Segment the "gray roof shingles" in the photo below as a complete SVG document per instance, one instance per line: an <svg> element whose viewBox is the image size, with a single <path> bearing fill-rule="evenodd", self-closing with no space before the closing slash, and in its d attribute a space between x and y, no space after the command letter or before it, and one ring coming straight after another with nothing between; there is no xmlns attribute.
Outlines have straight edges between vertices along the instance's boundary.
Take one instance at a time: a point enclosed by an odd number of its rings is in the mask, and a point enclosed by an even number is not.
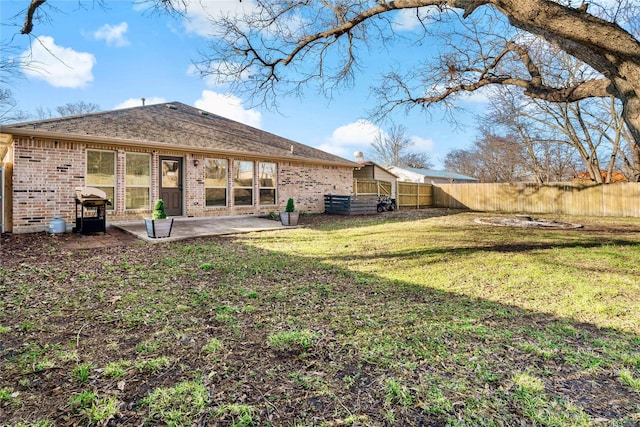
<svg viewBox="0 0 640 427"><path fill-rule="evenodd" d="M345 159L302 144L196 108L177 102L171 102L102 112L6 125L0 128L1 133L26 133L32 130L41 134L64 135L85 138L89 141L105 138L148 146L155 144L164 146L168 144L178 149L210 152L245 153L249 156L260 156L317 163L337 164L351 166L356 164Z"/></svg>

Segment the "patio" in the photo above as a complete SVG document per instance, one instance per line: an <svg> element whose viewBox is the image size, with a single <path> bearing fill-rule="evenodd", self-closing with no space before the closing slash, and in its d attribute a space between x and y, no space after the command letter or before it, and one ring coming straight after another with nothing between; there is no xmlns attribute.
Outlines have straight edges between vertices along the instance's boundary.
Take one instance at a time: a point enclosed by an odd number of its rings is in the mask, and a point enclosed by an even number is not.
<svg viewBox="0 0 640 427"><path fill-rule="evenodd" d="M58 237L63 247L70 250L89 249L104 247L125 246L141 241L152 243L158 243L182 240L197 237L236 234L279 229L292 227L285 227L278 221L263 218L253 215L244 216L209 217L195 218L175 218L170 238L154 239L148 237L143 220L120 222L108 222L105 233L100 233L85 235L74 233L66 233Z"/></svg>

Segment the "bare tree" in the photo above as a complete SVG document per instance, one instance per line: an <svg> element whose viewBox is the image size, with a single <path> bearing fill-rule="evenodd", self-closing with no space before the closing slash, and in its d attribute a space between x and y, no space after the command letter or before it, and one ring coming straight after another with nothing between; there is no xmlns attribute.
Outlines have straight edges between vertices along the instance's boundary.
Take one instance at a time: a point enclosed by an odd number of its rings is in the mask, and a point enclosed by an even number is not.
<svg viewBox="0 0 640 427"><path fill-rule="evenodd" d="M64 105L56 107L56 112L61 116L66 116L90 113L95 112L102 110L98 104L83 102L85 101L76 101L78 102L68 103Z"/></svg>
<svg viewBox="0 0 640 427"><path fill-rule="evenodd" d="M371 145L374 152L373 158L384 166L406 166L420 168L431 168L432 164L429 157L426 153L410 151L414 144L408 136L406 126L393 124L386 133L381 131L376 136Z"/></svg>
<svg viewBox="0 0 640 427"><path fill-rule="evenodd" d="M486 42L475 49L444 43L441 38L432 40L447 49L423 72L404 73L390 72L377 92L381 99L381 112L388 112L398 107L428 106L445 101L459 93L473 91L493 84L519 86L527 96L552 102L574 102L585 98L614 96L622 102L624 118L635 141L640 141L640 42L624 27L623 13L632 14L639 7L634 1L622 0L614 10L595 6L571 8L567 1L545 0L427 0L296 2L283 1L258 2L256 13L249 16L224 18L217 21L219 38L211 44L212 52L201 64L201 72L215 74L226 80L236 77L238 85L267 101L280 93L298 93L311 82L320 82L322 88L328 91L353 79L359 65L359 49L369 43L387 43L394 38L391 12L406 9L414 10L424 29L422 37L427 37L440 20L462 19L457 27ZM526 45L513 38L504 37L502 30L507 24L543 39L592 67L598 76L561 87L548 86L541 77L539 66L528 52ZM505 60L519 59L519 67L503 67ZM503 26L497 31L489 33L487 28L497 22Z"/></svg>
<svg viewBox="0 0 640 427"><path fill-rule="evenodd" d="M18 104L11 90L6 88L0 88L0 124L18 122L28 120L29 114L19 109Z"/></svg>
<svg viewBox="0 0 640 427"><path fill-rule="evenodd" d="M516 141L517 136L513 135L500 136L494 133L489 129L483 128L481 137L476 140L471 148L465 150L461 149L453 150L446 155L444 165L449 170L478 178L482 182L500 183L507 182L530 181L532 175L526 160L527 156L524 147Z"/></svg>
<svg viewBox="0 0 640 427"><path fill-rule="evenodd" d="M483 182L480 176L480 172L481 168L474 152L472 149L454 149L447 153L443 162L444 166L446 170L477 178Z"/></svg>
<svg viewBox="0 0 640 427"><path fill-rule="evenodd" d="M39 106L36 111L36 116L38 120L42 120L54 117L61 117L82 114L86 114L100 111L101 107L97 104L84 102L85 101L79 101L71 103L71 102L61 106L55 107L55 112L50 109Z"/></svg>
<svg viewBox="0 0 640 427"><path fill-rule="evenodd" d="M423 152L410 152L405 154L402 158L402 164L407 167L421 169L430 169L434 166L429 155Z"/></svg>

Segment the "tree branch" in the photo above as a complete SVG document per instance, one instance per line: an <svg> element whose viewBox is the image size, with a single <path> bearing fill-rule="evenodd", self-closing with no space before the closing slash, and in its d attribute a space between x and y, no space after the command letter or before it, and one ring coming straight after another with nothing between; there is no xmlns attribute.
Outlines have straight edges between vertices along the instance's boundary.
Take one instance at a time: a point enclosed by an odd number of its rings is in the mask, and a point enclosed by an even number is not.
<svg viewBox="0 0 640 427"><path fill-rule="evenodd" d="M27 35L31 33L33 29L33 17L37 9L47 1L45 0L32 0L28 8L26 13L24 26L21 30L21 34Z"/></svg>

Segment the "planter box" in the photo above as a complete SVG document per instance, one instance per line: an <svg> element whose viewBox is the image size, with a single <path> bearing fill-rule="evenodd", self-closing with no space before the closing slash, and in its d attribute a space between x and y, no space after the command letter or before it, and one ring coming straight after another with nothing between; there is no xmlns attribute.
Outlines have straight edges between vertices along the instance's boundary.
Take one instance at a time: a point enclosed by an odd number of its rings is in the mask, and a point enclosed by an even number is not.
<svg viewBox="0 0 640 427"><path fill-rule="evenodd" d="M171 232L174 218L168 218L166 219L145 219L145 223L148 237L153 238L163 238L170 237Z"/></svg>
<svg viewBox="0 0 640 427"><path fill-rule="evenodd" d="M299 214L299 212L280 212L280 218L282 225L287 226L294 226L298 224Z"/></svg>

